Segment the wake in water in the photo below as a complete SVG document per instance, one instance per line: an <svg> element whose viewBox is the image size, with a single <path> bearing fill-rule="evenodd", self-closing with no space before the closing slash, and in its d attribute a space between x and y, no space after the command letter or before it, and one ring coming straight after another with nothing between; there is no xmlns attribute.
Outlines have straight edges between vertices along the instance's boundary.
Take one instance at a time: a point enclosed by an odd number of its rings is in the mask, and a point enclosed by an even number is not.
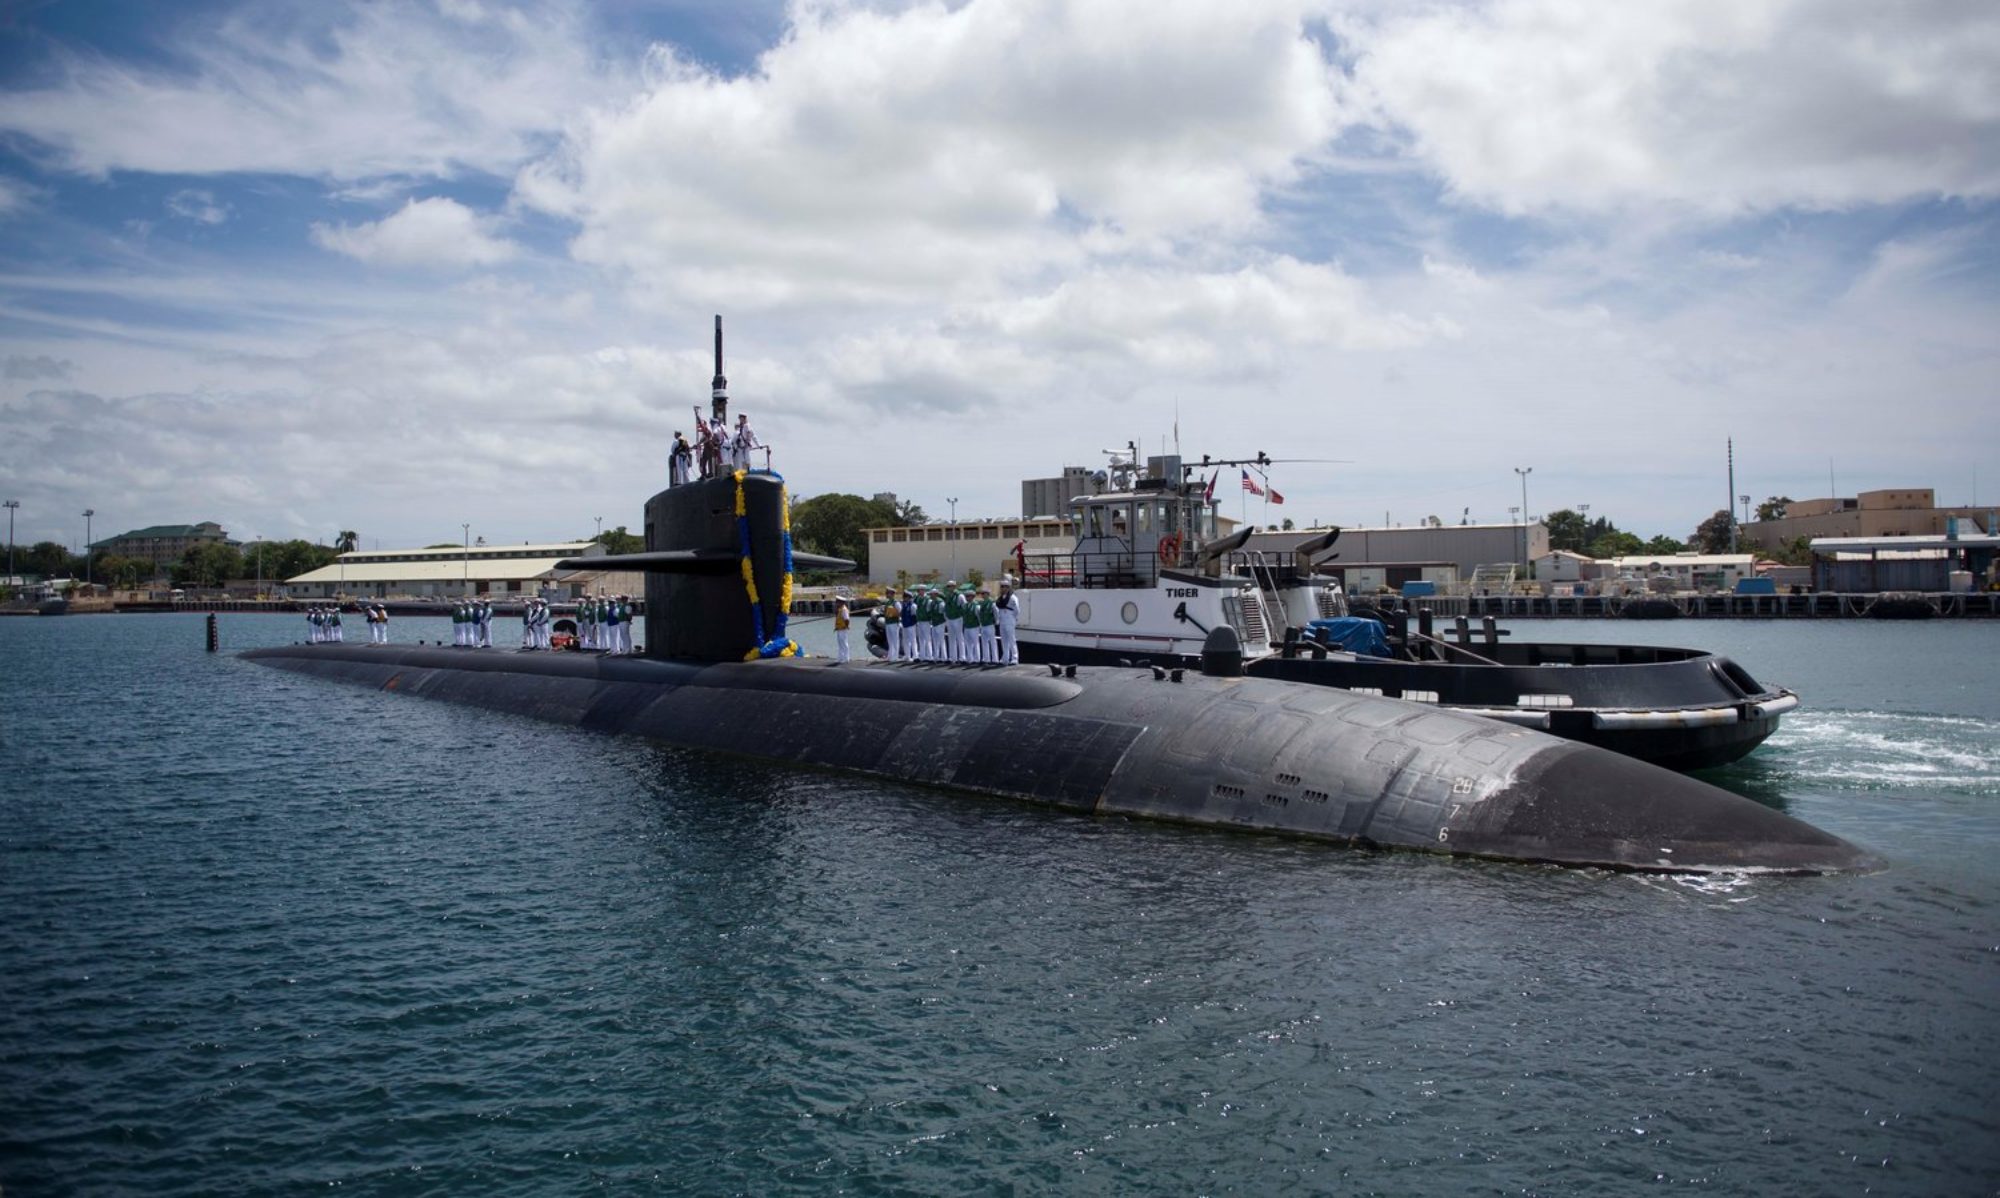
<svg viewBox="0 0 2000 1198"><path fill-rule="evenodd" d="M1972 717L1885 712L1832 710L1803 712L1786 718L1779 731L1750 757L1717 777L1735 789L1759 790L1804 781L1819 789L1855 791L1906 790L2000 797L2000 722Z"/></svg>

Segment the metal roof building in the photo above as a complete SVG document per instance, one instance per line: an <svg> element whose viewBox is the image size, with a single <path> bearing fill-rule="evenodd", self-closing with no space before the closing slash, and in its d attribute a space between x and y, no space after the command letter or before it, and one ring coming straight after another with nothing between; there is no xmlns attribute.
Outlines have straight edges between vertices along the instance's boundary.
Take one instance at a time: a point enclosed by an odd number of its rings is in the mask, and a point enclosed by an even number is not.
<svg viewBox="0 0 2000 1198"><path fill-rule="evenodd" d="M557 572L554 564L567 558L602 555L605 547L597 541L544 544L485 545L380 551L356 551L341 555L334 563L285 580L290 595L300 598L327 598L339 594L375 598L534 594L546 584L557 584L574 572Z"/></svg>
<svg viewBox="0 0 2000 1198"><path fill-rule="evenodd" d="M1323 569L1337 572L1359 567L1424 563L1450 563L1461 580L1471 577L1475 566L1493 563L1521 563L1549 553L1547 526L1538 521L1525 526L1521 524L1416 525L1389 527L1345 527L1333 550L1339 557L1323 561ZM1252 536L1245 550L1266 552L1283 551L1327 530L1302 528L1285 531L1259 531Z"/></svg>
<svg viewBox="0 0 2000 1198"><path fill-rule="evenodd" d="M1814 586L1821 591L1874 592L1897 590L1940 592L1954 589L1952 574L1961 573L1967 586L1987 585L2000 575L2000 534L1956 534L1874 537L1825 537L1812 539Z"/></svg>

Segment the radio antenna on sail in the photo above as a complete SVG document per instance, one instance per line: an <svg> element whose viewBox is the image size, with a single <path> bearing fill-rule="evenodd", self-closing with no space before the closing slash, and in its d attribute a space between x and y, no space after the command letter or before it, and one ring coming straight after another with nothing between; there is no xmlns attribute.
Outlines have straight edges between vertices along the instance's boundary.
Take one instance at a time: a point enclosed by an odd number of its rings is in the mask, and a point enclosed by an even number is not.
<svg viewBox="0 0 2000 1198"><path fill-rule="evenodd" d="M714 342L715 372L712 382L712 418L727 427L727 409L728 405L727 382L723 372L723 341L722 318L718 313L715 317L715 338Z"/></svg>

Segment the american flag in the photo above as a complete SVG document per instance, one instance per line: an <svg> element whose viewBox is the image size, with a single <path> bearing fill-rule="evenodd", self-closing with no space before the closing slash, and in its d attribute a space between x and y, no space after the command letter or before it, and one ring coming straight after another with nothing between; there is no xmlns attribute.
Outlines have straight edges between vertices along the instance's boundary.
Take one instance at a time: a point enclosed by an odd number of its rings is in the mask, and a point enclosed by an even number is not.
<svg viewBox="0 0 2000 1198"><path fill-rule="evenodd" d="M1265 493L1245 470L1240 470L1242 489L1258 496L1263 496Z"/></svg>

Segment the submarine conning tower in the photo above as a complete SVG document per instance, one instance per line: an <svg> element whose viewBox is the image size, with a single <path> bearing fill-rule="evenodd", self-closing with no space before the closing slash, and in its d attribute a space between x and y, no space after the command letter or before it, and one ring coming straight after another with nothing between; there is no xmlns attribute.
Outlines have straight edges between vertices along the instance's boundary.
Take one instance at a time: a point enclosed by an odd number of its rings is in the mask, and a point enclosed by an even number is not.
<svg viewBox="0 0 2000 1198"><path fill-rule="evenodd" d="M623 569L646 573L644 656L662 660L717 662L792 655L798 651L786 635L793 568L852 570L852 561L793 551L790 541L787 490L782 478L771 471L744 471L720 474L668 488L652 496L644 506L645 553L567 559L556 565L565 570ZM717 421L727 417L727 383L723 371L722 317L715 317L715 372L712 384L712 410Z"/></svg>
<svg viewBox="0 0 2000 1198"><path fill-rule="evenodd" d="M740 476L726 475L663 490L648 499L643 514L648 553L693 553L688 570L648 570L646 588L646 656L668 659L734 662L762 654L764 647L783 640L790 593L787 568L786 487L774 474L747 472Z"/></svg>

